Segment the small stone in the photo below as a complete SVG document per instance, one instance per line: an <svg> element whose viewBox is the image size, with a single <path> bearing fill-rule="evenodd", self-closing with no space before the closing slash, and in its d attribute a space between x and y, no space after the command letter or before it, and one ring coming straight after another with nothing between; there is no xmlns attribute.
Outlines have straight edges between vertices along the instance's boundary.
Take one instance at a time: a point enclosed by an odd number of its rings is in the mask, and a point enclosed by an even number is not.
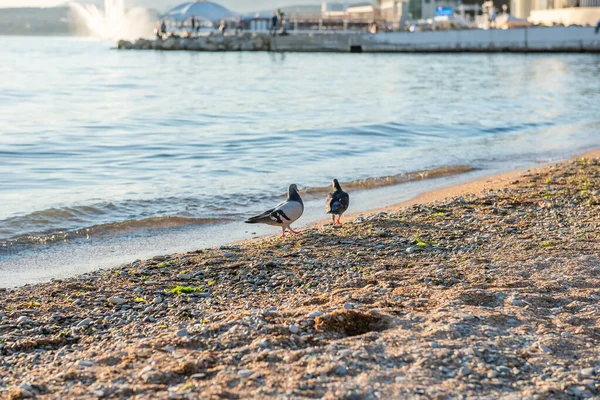
<svg viewBox="0 0 600 400"><path fill-rule="evenodd" d="M105 392L102 390L96 390L92 391L93 392L91 393L95 396L100 398L105 396Z"/></svg>
<svg viewBox="0 0 600 400"><path fill-rule="evenodd" d="M19 397L14 397L17 398L33 398L34 396L35 395L31 392L27 390L23 389L21 389L19 393L18 392Z"/></svg>
<svg viewBox="0 0 600 400"><path fill-rule="evenodd" d="M580 371L581 375L586 376L586 377L593 376L595 371L593 367L589 367L591 368L585 368Z"/></svg>
<svg viewBox="0 0 600 400"><path fill-rule="evenodd" d="M85 319L79 322L76 326L79 327L84 327L93 323L93 319L91 318L85 318Z"/></svg>
<svg viewBox="0 0 600 400"><path fill-rule="evenodd" d="M315 311L310 313L306 316L309 318L315 318L320 316L324 314L322 311Z"/></svg>
<svg viewBox="0 0 600 400"><path fill-rule="evenodd" d="M346 374L347 372L347 366L342 364L335 367L334 372L337 375L342 376Z"/></svg>
<svg viewBox="0 0 600 400"><path fill-rule="evenodd" d="M163 261L167 260L167 257L165 256L154 256L153 259L155 261Z"/></svg>
<svg viewBox="0 0 600 400"><path fill-rule="evenodd" d="M225 254L224 252L224 257L230 258L234 256L235 255L231 252L226 252Z"/></svg>
<svg viewBox="0 0 600 400"><path fill-rule="evenodd" d="M26 316L20 316L16 321L18 325L26 324L27 323L31 322L29 318Z"/></svg>
<svg viewBox="0 0 600 400"><path fill-rule="evenodd" d="M494 370L490 370L492 371L488 371L487 376L490 379L496 378L498 376L498 372Z"/></svg>
<svg viewBox="0 0 600 400"><path fill-rule="evenodd" d="M82 367L91 367L94 365L92 361L86 360L78 360L76 363L77 366Z"/></svg>
<svg viewBox="0 0 600 400"><path fill-rule="evenodd" d="M406 247L406 253L409 253L410 254L414 252L414 249L412 247L408 247L407 249Z"/></svg>
<svg viewBox="0 0 600 400"><path fill-rule="evenodd" d="M189 336L187 329L182 329L178 331L177 331L176 335L179 337L185 337Z"/></svg>
<svg viewBox="0 0 600 400"><path fill-rule="evenodd" d="M122 298L117 296L113 296L108 299L108 302L112 304L119 305L126 303L126 300Z"/></svg>
<svg viewBox="0 0 600 400"><path fill-rule="evenodd" d="M464 366L459 370L459 374L465 376L469 375L471 372L470 368Z"/></svg>
<svg viewBox="0 0 600 400"><path fill-rule="evenodd" d="M203 379L207 376L206 375L205 373L197 373L190 376L191 379L199 379L197 380Z"/></svg>
<svg viewBox="0 0 600 400"><path fill-rule="evenodd" d="M158 303L162 303L163 299L161 296L157 296L153 299L153 303L158 304Z"/></svg>
<svg viewBox="0 0 600 400"><path fill-rule="evenodd" d="M253 372L247 369L243 369L238 371L238 375L243 378L246 378L252 375L253 373Z"/></svg>
<svg viewBox="0 0 600 400"><path fill-rule="evenodd" d="M355 307L351 304L349 303L345 303L343 307L348 310L350 310L354 308Z"/></svg>
<svg viewBox="0 0 600 400"><path fill-rule="evenodd" d="M289 327L289 331L294 334L297 334L300 330L300 328L294 324L291 324Z"/></svg>
<svg viewBox="0 0 600 400"><path fill-rule="evenodd" d="M430 347L433 348L438 348L441 346L438 343L434 342L430 342Z"/></svg>
<svg viewBox="0 0 600 400"><path fill-rule="evenodd" d="M521 306L523 305L523 301L518 299L512 299L510 302L511 305L516 306Z"/></svg>
<svg viewBox="0 0 600 400"><path fill-rule="evenodd" d="M549 347L540 344L539 346L538 344L539 349L544 353L548 354L552 354L553 352Z"/></svg>
<svg viewBox="0 0 600 400"><path fill-rule="evenodd" d="M257 342L257 346L263 348L267 348L269 344L269 343L267 338L262 338L261 340Z"/></svg>
<svg viewBox="0 0 600 400"><path fill-rule="evenodd" d="M188 274L179 274L177 279L186 280L192 279L192 275Z"/></svg>

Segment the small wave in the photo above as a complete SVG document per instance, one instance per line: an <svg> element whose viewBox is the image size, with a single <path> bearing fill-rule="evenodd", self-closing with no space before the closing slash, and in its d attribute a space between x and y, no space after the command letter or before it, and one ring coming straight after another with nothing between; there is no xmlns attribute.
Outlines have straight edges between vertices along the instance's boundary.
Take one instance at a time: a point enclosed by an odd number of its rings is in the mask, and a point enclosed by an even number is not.
<svg viewBox="0 0 600 400"><path fill-rule="evenodd" d="M201 225L216 224L231 221L229 218L192 218L176 216L166 216L164 217L153 217L137 220L130 220L96 225L84 228L67 231L59 231L43 234L30 234L13 237L3 242L0 240L0 246L9 247L16 245L39 244L47 244L64 241L77 238L83 238L109 236L114 236L144 230L152 230L174 228L193 225Z"/></svg>
<svg viewBox="0 0 600 400"><path fill-rule="evenodd" d="M458 165L452 166L436 168L428 170L417 171L405 173L400 173L395 175L379 177L374 177L344 182L339 182L345 190L366 190L389 186L421 180L438 178L466 173L476 169L467 165ZM310 197L320 195L331 191L331 186L325 187L312 187L301 190L301 194L305 194Z"/></svg>

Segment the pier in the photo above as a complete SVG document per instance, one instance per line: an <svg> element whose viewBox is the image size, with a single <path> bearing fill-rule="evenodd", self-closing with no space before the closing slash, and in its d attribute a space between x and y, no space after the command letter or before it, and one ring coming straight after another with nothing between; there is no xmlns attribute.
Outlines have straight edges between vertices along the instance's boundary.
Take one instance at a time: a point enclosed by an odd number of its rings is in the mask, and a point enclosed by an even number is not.
<svg viewBox="0 0 600 400"><path fill-rule="evenodd" d="M265 33L253 33L249 32L229 35L213 34L186 38L172 37L152 40L142 39L133 42L122 40L117 44L119 49L199 51L261 51L284 52L336 52L340 53L357 52L371 53L384 52L412 53L419 52L514 52L518 53L555 52L600 53L600 34L596 34L593 27L530 27L532 28L496 29L484 30L480 29L435 31L425 32L388 32L373 34L363 32L357 33L298 33L275 37Z"/></svg>

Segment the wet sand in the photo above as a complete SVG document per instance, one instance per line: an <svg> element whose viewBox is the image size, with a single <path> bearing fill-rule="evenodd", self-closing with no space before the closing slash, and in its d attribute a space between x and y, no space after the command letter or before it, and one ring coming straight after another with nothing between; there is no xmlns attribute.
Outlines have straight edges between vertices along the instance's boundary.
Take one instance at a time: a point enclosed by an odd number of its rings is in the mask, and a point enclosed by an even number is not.
<svg viewBox="0 0 600 400"><path fill-rule="evenodd" d="M300 235L285 238L267 237L212 249L139 260L117 269L103 270L68 279L0 291L0 391L9 398L326 398L330 399L445 398L462 395L489 398L582 398L600 396L600 151L570 161L523 172L509 173L425 194L405 204L353 218L341 228L319 225L306 228Z"/></svg>

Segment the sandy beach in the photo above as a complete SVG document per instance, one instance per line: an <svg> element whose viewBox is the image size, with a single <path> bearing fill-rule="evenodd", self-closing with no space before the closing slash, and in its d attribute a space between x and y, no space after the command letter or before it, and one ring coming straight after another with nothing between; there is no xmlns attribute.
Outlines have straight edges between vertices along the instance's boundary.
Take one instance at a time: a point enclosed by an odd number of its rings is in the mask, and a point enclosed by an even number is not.
<svg viewBox="0 0 600 400"><path fill-rule="evenodd" d="M565 162L530 170L500 175L428 193L409 202L367 214L348 216L341 229L322 224L307 227L297 236L282 238L272 236L216 248L138 260L119 268L99 271L73 278L0 291L0 396L13 399L28 398L191 398L265 399L274 398L378 399L401 398L591 398L600 396L600 150Z"/></svg>

